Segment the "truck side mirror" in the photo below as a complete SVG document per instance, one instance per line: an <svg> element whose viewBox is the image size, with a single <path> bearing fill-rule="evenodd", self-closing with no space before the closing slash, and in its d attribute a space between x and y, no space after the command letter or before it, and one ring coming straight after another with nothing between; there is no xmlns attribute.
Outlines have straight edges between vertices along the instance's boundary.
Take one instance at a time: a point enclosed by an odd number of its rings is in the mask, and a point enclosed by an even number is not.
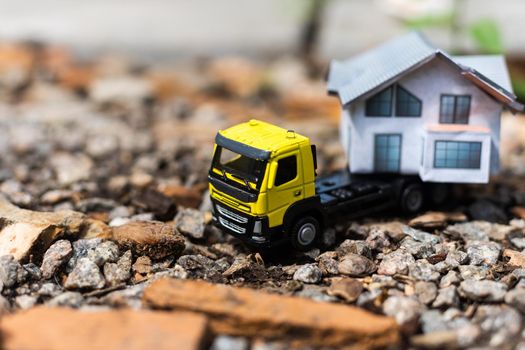
<svg viewBox="0 0 525 350"><path fill-rule="evenodd" d="M269 176L268 178L267 189L270 190L273 188L274 183L276 176L278 165L279 164L275 161L274 161L270 163Z"/></svg>
<svg viewBox="0 0 525 350"><path fill-rule="evenodd" d="M311 145L311 148L313 160L314 170L317 170L317 158L316 145Z"/></svg>

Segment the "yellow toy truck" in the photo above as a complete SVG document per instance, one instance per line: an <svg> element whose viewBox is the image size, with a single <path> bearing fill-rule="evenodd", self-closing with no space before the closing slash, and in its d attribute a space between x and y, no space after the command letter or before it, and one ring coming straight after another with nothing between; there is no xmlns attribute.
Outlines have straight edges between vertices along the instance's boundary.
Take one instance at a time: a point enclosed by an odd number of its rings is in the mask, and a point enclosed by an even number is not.
<svg viewBox="0 0 525 350"><path fill-rule="evenodd" d="M218 132L215 141L215 150L209 174L209 187L212 204L214 223L224 231L255 247L268 247L289 239L295 249L304 251L312 248L325 227L340 217L357 217L379 210L399 206L406 212L412 213L420 210L424 201L423 185L416 176L394 176L382 175L377 178L367 174L366 179L343 170L324 177L316 178L316 148L307 137L262 121L252 120Z"/></svg>

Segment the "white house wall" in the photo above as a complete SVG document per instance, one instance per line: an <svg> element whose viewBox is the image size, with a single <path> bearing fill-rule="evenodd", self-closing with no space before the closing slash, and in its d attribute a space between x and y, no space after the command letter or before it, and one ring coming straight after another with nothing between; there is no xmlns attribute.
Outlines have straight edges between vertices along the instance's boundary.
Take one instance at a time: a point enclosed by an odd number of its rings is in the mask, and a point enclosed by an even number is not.
<svg viewBox="0 0 525 350"><path fill-rule="evenodd" d="M491 170L496 171L499 166L499 150L501 105L460 75L457 69L439 58L435 58L430 62L401 78L397 82L422 101L422 117L364 117L365 100L376 93L376 91L355 101L342 111L341 126L341 141L347 152L350 171L356 173L370 173L374 171L374 134L402 134L402 143L400 172L404 174L418 174L420 166L425 126L431 124L439 124L440 100L440 94L471 95L471 104L469 118L469 125L485 126L491 130ZM351 146L347 143L351 139Z"/></svg>

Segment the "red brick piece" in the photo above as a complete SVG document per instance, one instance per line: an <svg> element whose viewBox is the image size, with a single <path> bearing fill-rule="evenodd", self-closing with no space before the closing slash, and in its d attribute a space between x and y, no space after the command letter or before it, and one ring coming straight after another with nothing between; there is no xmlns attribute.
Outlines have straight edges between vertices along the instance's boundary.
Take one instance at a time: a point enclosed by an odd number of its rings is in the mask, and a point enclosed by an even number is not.
<svg viewBox="0 0 525 350"><path fill-rule="evenodd" d="M398 344L400 338L398 326L393 319L373 314L355 307L313 301L305 298L289 297L243 288L212 284L202 281L188 281L165 278L155 282L145 290L143 301L154 308L183 310L205 313L209 318L211 327L214 332L234 335L289 339L298 345L305 344L320 346L352 346L358 348L382 348Z"/></svg>
<svg viewBox="0 0 525 350"><path fill-rule="evenodd" d="M54 308L38 307L30 310L16 313L2 318L0 327L2 338L2 349L25 350L47 349L60 350L124 349L129 350L200 349L206 336L207 324L206 318L198 314L124 310L96 312L92 311L86 312L65 308Z"/></svg>

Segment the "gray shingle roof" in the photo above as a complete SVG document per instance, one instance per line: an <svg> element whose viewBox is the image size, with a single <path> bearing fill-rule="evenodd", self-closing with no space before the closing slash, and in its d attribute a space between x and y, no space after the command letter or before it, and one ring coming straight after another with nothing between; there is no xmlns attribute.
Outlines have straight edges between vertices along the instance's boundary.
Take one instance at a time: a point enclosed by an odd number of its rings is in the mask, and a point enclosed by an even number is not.
<svg viewBox="0 0 525 350"><path fill-rule="evenodd" d="M490 89L491 94L495 92L502 95L503 99L511 102L505 103L512 110L522 110L523 106L516 101L516 97L512 92L509 76L503 56L450 56L441 50L430 45L420 33L411 32L345 61L332 61L328 75L328 92L339 96L342 105L349 103L369 92L389 83L398 77L414 69L431 60L438 55L444 58L457 67L461 73L471 72L474 79L478 79L480 88Z"/></svg>

